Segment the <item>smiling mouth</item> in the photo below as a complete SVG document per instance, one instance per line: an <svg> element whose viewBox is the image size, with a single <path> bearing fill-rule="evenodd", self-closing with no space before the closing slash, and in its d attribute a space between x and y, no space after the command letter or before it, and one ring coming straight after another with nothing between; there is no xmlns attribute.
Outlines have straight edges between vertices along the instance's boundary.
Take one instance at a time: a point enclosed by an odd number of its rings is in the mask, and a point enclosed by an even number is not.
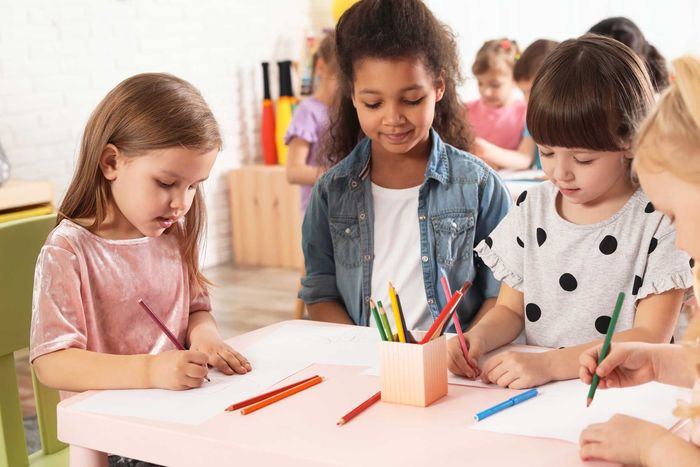
<svg viewBox="0 0 700 467"><path fill-rule="evenodd" d="M393 142L398 142L402 141L408 137L411 133L414 130L406 130L408 131L393 133L383 133L384 136L388 139Z"/></svg>

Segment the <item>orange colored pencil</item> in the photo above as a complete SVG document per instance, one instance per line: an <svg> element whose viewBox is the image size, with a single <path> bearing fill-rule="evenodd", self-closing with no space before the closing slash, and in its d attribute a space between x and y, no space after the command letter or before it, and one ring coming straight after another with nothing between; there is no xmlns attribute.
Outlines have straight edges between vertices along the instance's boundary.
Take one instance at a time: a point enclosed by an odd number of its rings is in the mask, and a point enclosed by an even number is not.
<svg viewBox="0 0 700 467"><path fill-rule="evenodd" d="M305 379L288 385L259 395L245 400L231 405L224 410L227 411L234 411L245 407L253 404L285 391L296 386L304 383L314 378L318 377L318 374L313 376Z"/></svg>
<svg viewBox="0 0 700 467"><path fill-rule="evenodd" d="M352 410L341 418L337 423L338 426L345 424L372 405L377 402L381 399L381 392L378 392L372 396L368 399Z"/></svg>
<svg viewBox="0 0 700 467"><path fill-rule="evenodd" d="M323 378L319 376L315 376L315 377L307 381L263 400L259 402L244 408L239 412L243 415L247 415L274 403L297 393L322 382Z"/></svg>

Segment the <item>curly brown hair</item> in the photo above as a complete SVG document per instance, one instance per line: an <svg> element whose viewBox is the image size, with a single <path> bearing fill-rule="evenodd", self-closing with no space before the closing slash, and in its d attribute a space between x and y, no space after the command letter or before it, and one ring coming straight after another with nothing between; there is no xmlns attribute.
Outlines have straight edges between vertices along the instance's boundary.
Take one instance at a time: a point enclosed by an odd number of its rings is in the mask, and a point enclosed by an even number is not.
<svg viewBox="0 0 700 467"><path fill-rule="evenodd" d="M339 93L331 112L329 130L322 150L332 165L348 155L364 135L351 99L354 79L354 64L366 58L393 60L409 57L418 57L435 80L442 78L445 83L445 92L442 99L436 103L435 115L432 126L444 141L460 149L469 150L473 139L471 129L463 118L462 106L457 93L457 85L462 82L462 77L454 34L448 27L436 19L430 10L419 0L361 0L348 9L341 17L336 27L336 50L338 67Z"/></svg>

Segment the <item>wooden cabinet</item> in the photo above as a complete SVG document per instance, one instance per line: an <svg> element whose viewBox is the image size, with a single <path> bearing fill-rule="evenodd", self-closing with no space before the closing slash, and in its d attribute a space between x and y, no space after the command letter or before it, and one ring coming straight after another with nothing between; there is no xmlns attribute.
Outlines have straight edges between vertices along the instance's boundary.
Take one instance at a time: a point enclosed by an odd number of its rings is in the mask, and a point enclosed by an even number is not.
<svg viewBox="0 0 700 467"><path fill-rule="evenodd" d="M232 170L228 176L232 225L232 240L235 263L241 265L273 267L303 268L303 256L301 248L301 223L300 190L299 186L289 184L286 179L285 167L275 166L251 165Z"/></svg>

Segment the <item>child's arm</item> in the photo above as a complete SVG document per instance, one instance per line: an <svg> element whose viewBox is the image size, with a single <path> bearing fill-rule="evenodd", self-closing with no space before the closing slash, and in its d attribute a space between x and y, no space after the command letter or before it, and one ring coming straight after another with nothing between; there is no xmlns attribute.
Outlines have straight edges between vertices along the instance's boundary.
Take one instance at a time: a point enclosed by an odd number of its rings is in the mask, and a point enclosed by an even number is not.
<svg viewBox="0 0 700 467"><path fill-rule="evenodd" d="M293 137L288 145L288 149L286 171L287 181L292 184L307 185L313 185L323 172L322 168L305 164L310 150L310 143L298 137Z"/></svg>
<svg viewBox="0 0 700 467"><path fill-rule="evenodd" d="M602 342L602 338L595 341L572 347L539 353L504 352L493 357L482 367L482 375L485 381L496 383L501 386L521 389L540 385L552 381L577 378L579 373L579 356L585 350ZM633 328L625 331L614 333L613 342L635 341L658 343L669 342L675 326L684 291L675 289L659 294L649 296L639 302Z"/></svg>
<svg viewBox="0 0 700 467"><path fill-rule="evenodd" d="M664 466L676 466L680 467L700 465L700 448L692 444L658 425L628 416L617 414L605 423L591 425L581 433L580 444L580 456L584 461L598 459L621 463L625 465Z"/></svg>
<svg viewBox="0 0 700 467"><path fill-rule="evenodd" d="M500 147L482 138L476 138L474 146L475 148L475 154L481 158L490 165L499 168L519 170L525 170L531 168L534 161L535 145L534 140L528 136L524 136L517 150L511 150Z"/></svg>
<svg viewBox="0 0 700 467"><path fill-rule="evenodd" d="M98 389L125 389L142 388L187 389L201 386L204 378L207 374L206 364L207 360L206 354L194 350L165 352L155 355L122 355L106 354L74 348L70 348L42 355L33 360L33 367L38 379L45 385L57 389L77 392Z"/></svg>
<svg viewBox="0 0 700 467"><path fill-rule="evenodd" d="M591 383L594 372L598 374L600 378L598 387L603 390L612 387L628 387L655 381L676 386L691 387L695 378L693 367L687 358L687 351L682 346L673 344L654 344L635 342L616 343L611 349L609 353L599 366L597 362L603 345L598 345L588 349L580 355L579 360L580 364L579 375L582 381L587 384Z"/></svg>
<svg viewBox="0 0 700 467"><path fill-rule="evenodd" d="M247 359L240 354L222 340L218 331L215 320L209 311L198 311L190 313L188 322L187 341L191 349L205 353L208 358L208 364L215 367L224 374L234 374L232 373L244 374L253 369Z"/></svg>
<svg viewBox="0 0 700 467"><path fill-rule="evenodd" d="M328 322L344 324L354 324L343 305L337 302L327 301L329 302L321 302L307 305L307 308L310 319L316 321Z"/></svg>
<svg viewBox="0 0 700 467"><path fill-rule="evenodd" d="M523 327L524 312L523 307L523 294L503 283L495 306L488 311L479 322L464 335L469 347L469 364L465 361L457 338L452 338L448 344L448 367L451 372L473 378L478 375L471 368L478 368L478 361L480 356L488 352L511 342L518 336Z"/></svg>

